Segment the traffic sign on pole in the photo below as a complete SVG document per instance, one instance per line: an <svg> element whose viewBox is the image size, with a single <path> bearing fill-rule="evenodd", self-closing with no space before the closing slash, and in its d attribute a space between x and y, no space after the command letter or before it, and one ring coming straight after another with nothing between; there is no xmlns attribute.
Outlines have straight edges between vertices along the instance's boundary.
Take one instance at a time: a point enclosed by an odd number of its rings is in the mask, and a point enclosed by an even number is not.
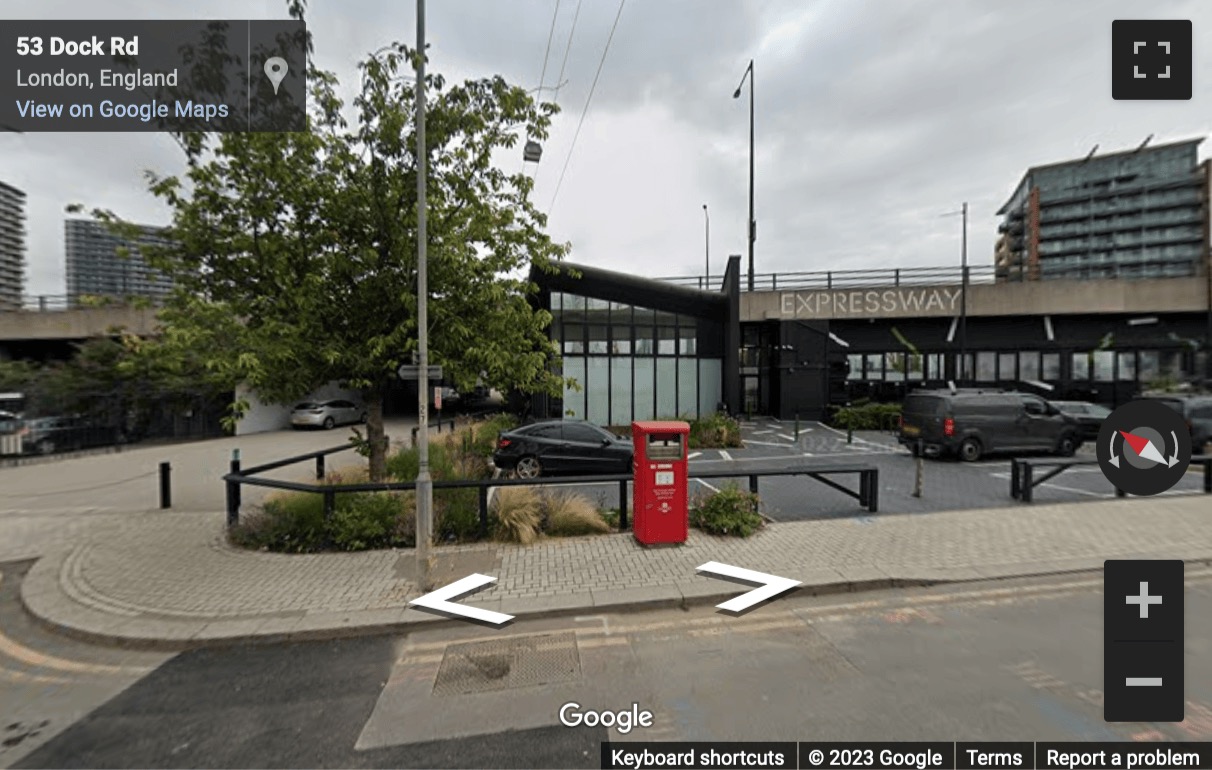
<svg viewBox="0 0 1212 770"><path fill-rule="evenodd" d="M406 364L400 366L397 373L400 379L405 380L420 380L421 366ZM440 380L443 378L442 367L436 365L427 367L427 378L431 380Z"/></svg>

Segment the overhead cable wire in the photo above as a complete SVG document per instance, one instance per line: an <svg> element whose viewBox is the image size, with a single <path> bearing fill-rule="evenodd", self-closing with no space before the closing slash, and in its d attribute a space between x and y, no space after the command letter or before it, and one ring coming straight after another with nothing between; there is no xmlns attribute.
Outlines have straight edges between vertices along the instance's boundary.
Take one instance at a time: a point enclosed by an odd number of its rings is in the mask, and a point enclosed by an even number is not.
<svg viewBox="0 0 1212 770"><path fill-rule="evenodd" d="M566 174L578 139L590 106L600 76L624 7L627 0L620 0L619 8L612 26L580 118L567 156L553 195L551 203L548 208L549 217L554 206Z"/></svg>
<svg viewBox="0 0 1212 770"><path fill-rule="evenodd" d="M545 77L551 50L554 33L560 7L562 0L556 0L551 23L544 57L539 86L537 90L540 100L545 82ZM520 173L525 173L525 156L523 156Z"/></svg>
<svg viewBox="0 0 1212 770"><path fill-rule="evenodd" d="M560 94L560 90L566 83L564 76L575 31L579 17L579 13L581 8L582 0L578 0L574 13L559 74L555 82L557 84L553 87L554 95L552 103L558 107ZM531 176L532 180L537 180L537 176L541 167L536 165L534 172Z"/></svg>

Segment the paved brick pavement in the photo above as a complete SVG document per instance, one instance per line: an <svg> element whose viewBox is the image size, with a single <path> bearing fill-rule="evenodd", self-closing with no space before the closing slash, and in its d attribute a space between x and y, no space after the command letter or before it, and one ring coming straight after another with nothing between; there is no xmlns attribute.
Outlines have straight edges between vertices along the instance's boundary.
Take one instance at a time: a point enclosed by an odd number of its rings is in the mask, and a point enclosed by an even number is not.
<svg viewBox="0 0 1212 770"><path fill-rule="evenodd" d="M1212 504L1207 496L1167 497L773 524L750 539L714 538L694 531L684 546L644 549L628 534L544 541L529 547L497 544L440 548L437 570L445 583L476 571L498 577L499 582L464 602L517 615L591 611L624 606L717 603L744 590L734 584L695 574L697 565L714 560L797 579L819 592L919 583L1009 577L1100 568L1106 557L1160 557L1212 561ZM347 554L287 555L239 551L224 543L222 513L155 513L131 514L120 522L90 529L86 541L49 554L35 565L22 585L25 607L47 624L86 638L174 647L256 638L298 638L400 629L443 620L405 605L419 594L410 550Z"/></svg>

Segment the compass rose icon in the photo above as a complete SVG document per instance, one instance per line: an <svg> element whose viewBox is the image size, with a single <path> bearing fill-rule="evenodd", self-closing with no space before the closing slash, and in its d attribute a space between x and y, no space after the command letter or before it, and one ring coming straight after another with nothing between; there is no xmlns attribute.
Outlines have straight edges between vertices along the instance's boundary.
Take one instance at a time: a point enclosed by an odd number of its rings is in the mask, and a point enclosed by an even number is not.
<svg viewBox="0 0 1212 770"><path fill-rule="evenodd" d="M1182 478L1190 461L1191 443L1189 431L1180 414L1161 402L1146 399L1131 402L1118 408L1104 420L1095 449L1100 466L1106 476L1117 488L1134 495L1155 495L1170 489Z"/></svg>

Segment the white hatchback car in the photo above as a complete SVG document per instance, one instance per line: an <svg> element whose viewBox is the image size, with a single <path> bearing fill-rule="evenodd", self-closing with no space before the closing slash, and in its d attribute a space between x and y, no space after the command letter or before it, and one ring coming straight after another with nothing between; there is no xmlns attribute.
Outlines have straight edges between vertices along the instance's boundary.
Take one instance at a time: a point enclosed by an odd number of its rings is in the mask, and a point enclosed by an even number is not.
<svg viewBox="0 0 1212 770"><path fill-rule="evenodd" d="M350 401L338 399L324 402L304 402L296 405L291 414L291 423L293 428L319 428L330 429L338 425L365 423L368 418L364 408Z"/></svg>

